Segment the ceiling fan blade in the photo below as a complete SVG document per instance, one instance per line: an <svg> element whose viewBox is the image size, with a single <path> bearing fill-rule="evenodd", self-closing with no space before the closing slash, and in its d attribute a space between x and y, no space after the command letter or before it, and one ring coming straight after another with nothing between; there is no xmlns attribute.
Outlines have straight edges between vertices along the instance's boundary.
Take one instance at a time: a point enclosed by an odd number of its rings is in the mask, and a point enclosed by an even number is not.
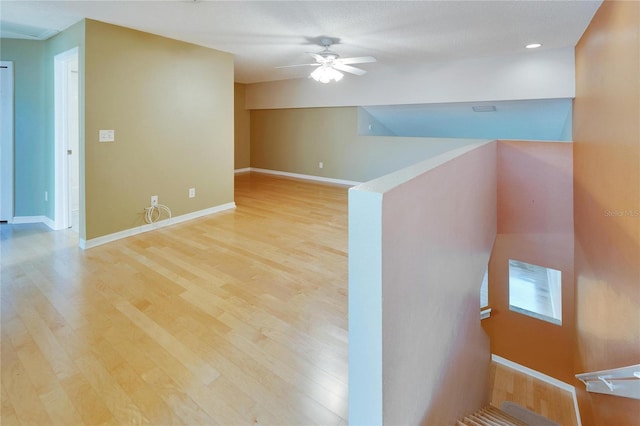
<svg viewBox="0 0 640 426"><path fill-rule="evenodd" d="M340 63L334 62L333 64L333 68L342 71L361 76L367 73L367 71L354 67Z"/></svg>
<svg viewBox="0 0 640 426"><path fill-rule="evenodd" d="M349 64L366 63L377 62L376 58L375 58L371 56L363 56L365 57L360 57L342 58L338 59L338 61L344 64Z"/></svg>
<svg viewBox="0 0 640 426"><path fill-rule="evenodd" d="M312 64L298 64L292 65L280 66L274 67L277 68L291 68L295 67L314 66L319 66L322 64L314 63Z"/></svg>
<svg viewBox="0 0 640 426"><path fill-rule="evenodd" d="M310 52L304 52L307 54L311 56L317 61L320 63L323 63L327 61L326 58L316 53Z"/></svg>

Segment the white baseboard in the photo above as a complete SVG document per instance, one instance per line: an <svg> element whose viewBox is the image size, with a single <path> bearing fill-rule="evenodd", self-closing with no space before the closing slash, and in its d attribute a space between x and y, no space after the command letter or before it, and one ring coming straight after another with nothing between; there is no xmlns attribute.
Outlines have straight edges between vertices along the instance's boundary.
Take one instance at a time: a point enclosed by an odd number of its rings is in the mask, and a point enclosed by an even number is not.
<svg viewBox="0 0 640 426"><path fill-rule="evenodd" d="M55 230L55 222L48 217L43 215L39 216L21 216L13 217L8 223L15 224L26 224L39 223L43 223L53 230Z"/></svg>
<svg viewBox="0 0 640 426"><path fill-rule="evenodd" d="M572 395L578 426L582 426L580 414L577 399L575 387L545 374L509 360L494 354L491 355L492 361L510 368L554 386L571 393Z"/></svg>
<svg viewBox="0 0 640 426"><path fill-rule="evenodd" d="M170 219L162 220L151 224L147 224L136 227L111 234L95 238L88 240L80 239L79 244L80 248L87 249L132 236L179 223L231 209L236 208L235 201L218 206L174 217Z"/></svg>
<svg viewBox="0 0 640 426"><path fill-rule="evenodd" d="M234 172L235 174L242 173L250 172L252 168L248 167L246 168L235 169Z"/></svg>
<svg viewBox="0 0 640 426"><path fill-rule="evenodd" d="M54 221L49 218L45 216L43 221L50 229L55 230L57 229L55 221Z"/></svg>
<svg viewBox="0 0 640 426"><path fill-rule="evenodd" d="M10 223L15 224L24 224L39 223L43 223L44 221L45 216L16 216L11 219Z"/></svg>
<svg viewBox="0 0 640 426"><path fill-rule="evenodd" d="M310 175L287 172L272 170L268 169L256 168L251 167L249 171L267 174L278 175L282 176L295 178L299 179L316 181L341 185L349 186L353 186L361 184L362 182L339 179Z"/></svg>

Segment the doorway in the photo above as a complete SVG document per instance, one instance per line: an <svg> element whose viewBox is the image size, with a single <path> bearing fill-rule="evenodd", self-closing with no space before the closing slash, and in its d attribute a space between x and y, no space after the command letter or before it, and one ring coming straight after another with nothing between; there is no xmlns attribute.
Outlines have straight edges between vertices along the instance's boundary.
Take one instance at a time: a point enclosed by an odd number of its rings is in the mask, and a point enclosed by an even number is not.
<svg viewBox="0 0 640 426"><path fill-rule="evenodd" d="M79 131L79 70L78 49L77 47L54 56L55 104L55 229L62 229L71 228L75 231L79 232L80 214Z"/></svg>
<svg viewBox="0 0 640 426"><path fill-rule="evenodd" d="M0 68L0 171L0 222L12 222L14 215L14 80L14 75L13 62L7 61L0 61Z"/></svg>

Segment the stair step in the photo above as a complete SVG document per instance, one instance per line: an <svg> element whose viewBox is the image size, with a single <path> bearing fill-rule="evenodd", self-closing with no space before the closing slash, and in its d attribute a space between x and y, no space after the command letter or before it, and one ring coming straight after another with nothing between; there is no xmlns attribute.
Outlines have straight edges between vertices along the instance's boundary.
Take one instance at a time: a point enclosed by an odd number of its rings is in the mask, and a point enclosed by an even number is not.
<svg viewBox="0 0 640 426"><path fill-rule="evenodd" d="M499 409L499 408L490 405L480 409L474 413L466 416L462 420L458 420L456 424L458 426L528 426L527 424Z"/></svg>
<svg viewBox="0 0 640 426"><path fill-rule="evenodd" d="M477 422L472 418L468 416L464 418L465 424L465 425L474 426L485 426L480 423Z"/></svg>
<svg viewBox="0 0 640 426"><path fill-rule="evenodd" d="M491 419L485 417L481 414L475 413L477 414L472 415L471 418L482 426L495 426L496 424L490 420Z"/></svg>
<svg viewBox="0 0 640 426"><path fill-rule="evenodd" d="M508 423L506 423L510 425L523 426L528 426L526 423L496 407L490 405L484 408L491 413L497 416Z"/></svg>
<svg viewBox="0 0 640 426"><path fill-rule="evenodd" d="M503 417L498 413L495 413L490 410L486 408L484 408L479 411L482 415L482 416L492 421L494 425L501 426L511 426L513 422L511 422Z"/></svg>

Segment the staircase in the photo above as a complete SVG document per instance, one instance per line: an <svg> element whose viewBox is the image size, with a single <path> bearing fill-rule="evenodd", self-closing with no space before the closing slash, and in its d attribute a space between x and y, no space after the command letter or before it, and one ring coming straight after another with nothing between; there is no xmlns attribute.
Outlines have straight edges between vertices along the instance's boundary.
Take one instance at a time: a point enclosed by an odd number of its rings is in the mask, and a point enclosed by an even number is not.
<svg viewBox="0 0 640 426"><path fill-rule="evenodd" d="M458 420L456 424L458 426L463 426L467 425L472 426L529 426L520 420L493 406L490 405L481 409L472 414L467 416L462 420Z"/></svg>

